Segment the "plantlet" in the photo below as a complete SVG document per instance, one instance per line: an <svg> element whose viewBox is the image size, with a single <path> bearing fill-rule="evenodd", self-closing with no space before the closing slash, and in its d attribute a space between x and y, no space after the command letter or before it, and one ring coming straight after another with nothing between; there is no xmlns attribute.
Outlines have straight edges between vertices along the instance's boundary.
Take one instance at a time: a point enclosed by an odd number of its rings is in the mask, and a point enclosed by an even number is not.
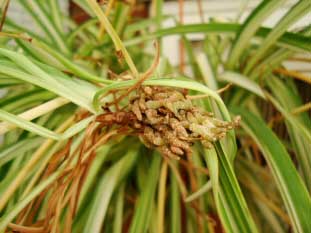
<svg viewBox="0 0 311 233"><path fill-rule="evenodd" d="M214 118L212 113L206 112L194 106L191 101L186 98L184 94L179 89L155 86L145 86L136 88L139 89L133 94L129 96L129 102L124 107L114 103L116 111L111 113L107 106L102 108L109 113L103 113L96 118L96 121L100 122L102 126L112 126L115 124L119 126L121 132L128 131L128 134L138 135L144 144L150 148L155 148L163 155L172 158L176 158L186 154L191 155L191 147L195 141L200 141L206 148L211 148L213 143L226 136L226 131L238 126L239 118L236 118L234 122L225 122ZM114 91L114 98L119 99Z"/></svg>

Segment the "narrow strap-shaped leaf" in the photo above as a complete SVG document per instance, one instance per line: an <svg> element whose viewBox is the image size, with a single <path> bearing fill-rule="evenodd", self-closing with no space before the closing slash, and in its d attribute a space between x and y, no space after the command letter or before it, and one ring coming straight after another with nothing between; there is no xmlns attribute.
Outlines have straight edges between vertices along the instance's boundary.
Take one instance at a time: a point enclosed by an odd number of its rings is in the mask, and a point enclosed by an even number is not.
<svg viewBox="0 0 311 233"><path fill-rule="evenodd" d="M170 173L170 197L169 201L170 205L169 204L170 210L170 217L169 219L170 223L169 232L174 233L180 233L182 225L181 224L181 204L180 193L178 189L178 183L172 171Z"/></svg>
<svg viewBox="0 0 311 233"><path fill-rule="evenodd" d="M64 34L64 26L62 20L62 13L59 5L59 1L55 0L48 0L48 3L50 7L51 11L51 18L54 24L57 29L57 30L60 34L62 37Z"/></svg>
<svg viewBox="0 0 311 233"><path fill-rule="evenodd" d="M224 225L226 232L245 232L253 233L258 232L257 228L248 209L248 208L238 183L231 164L230 164L228 159L224 152L219 143L216 146L216 151L213 152L213 150L205 151L205 158L207 162L211 177L213 189L214 196L217 208L217 210L223 225Z"/></svg>
<svg viewBox="0 0 311 233"><path fill-rule="evenodd" d="M51 38L47 37L43 37L39 35L33 31L24 27L19 24L14 22L9 16L7 16L5 22L4 26L3 31L9 31L13 32L24 33L30 36L31 38L35 38L46 43L51 43Z"/></svg>
<svg viewBox="0 0 311 233"><path fill-rule="evenodd" d="M91 207L89 215L86 223L83 230L84 233L90 233L88 232L96 233L100 233L105 219L106 213L107 215L108 206L111 200L113 192L114 192L118 185L130 171L134 164L138 156L137 147L132 147L127 153L106 172L104 176L102 176L99 182L96 192L95 191L93 202L91 203Z"/></svg>
<svg viewBox="0 0 311 233"><path fill-rule="evenodd" d="M245 131L250 134L259 146L270 168L282 197L293 226L294 232L303 233L310 232L311 228L311 200L306 188L303 183L289 155L283 145L272 131L265 123L262 119L244 109L239 108L235 108L233 112L242 116L242 126Z"/></svg>
<svg viewBox="0 0 311 233"><path fill-rule="evenodd" d="M59 140L60 139L60 135L39 125L33 123L23 119L23 118L16 116L13 114L7 112L0 109L0 119L7 122L11 123L19 127L39 135L43 137L50 138L55 140ZM0 131L2 131L1 129L0 127Z"/></svg>
<svg viewBox="0 0 311 233"><path fill-rule="evenodd" d="M117 51L122 52L122 55L127 63L131 71L136 78L138 77L139 73L131 57L123 43L115 30L106 16L98 4L97 1L93 0L87 0L88 5L94 12L104 26L105 29L110 36L114 44Z"/></svg>
<svg viewBox="0 0 311 233"><path fill-rule="evenodd" d="M83 68L74 63L68 58L63 55L59 52L54 50L52 47L37 40L32 40L32 44L46 51L51 56L64 66L69 71L76 75L76 76L84 79L87 80L95 82L99 82L109 84L113 82L113 81L98 77L90 72L91 71L86 70Z"/></svg>
<svg viewBox="0 0 311 233"><path fill-rule="evenodd" d="M222 80L232 83L245 89L251 92L264 99L266 99L265 95L263 91L259 85L255 82L246 77L241 74L233 72L228 72L225 72L219 75L219 79Z"/></svg>
<svg viewBox="0 0 311 233"><path fill-rule="evenodd" d="M287 48L279 48L270 55L269 56L265 56L265 59L262 59L259 65L256 66L252 71L250 77L254 80L258 75L260 72L262 76L263 75L265 74L260 71L264 71L267 66L270 69L266 69L266 72L269 72L271 68L272 69L278 66L285 60L291 56L296 52ZM304 28L299 34L305 36L307 39L311 34L311 23L310 25ZM308 52L311 51L311 47L308 47L310 48L304 52ZM310 42L310 38L309 39L309 45L311 44ZM299 43L301 42L296 41Z"/></svg>
<svg viewBox="0 0 311 233"><path fill-rule="evenodd" d="M162 14L163 8L163 4L164 0L158 0L153 2L155 6L154 5L155 11L155 17L156 17L155 19L157 27L158 30L162 28L163 18L163 12ZM162 40L160 39L159 45L159 49L161 50L160 52L162 53Z"/></svg>
<svg viewBox="0 0 311 233"><path fill-rule="evenodd" d="M248 61L244 71L242 71L246 74L248 74L251 69L253 68L256 63L272 45L274 45L278 38L293 24L300 18L309 12L310 12L311 8L311 1L309 0L303 0L301 1L300 1L292 8L287 13L273 29L268 35L262 42L259 47L256 51L251 57L249 61Z"/></svg>
<svg viewBox="0 0 311 233"><path fill-rule="evenodd" d="M32 83L73 101L75 103L93 112L94 111L91 105L91 98L96 90L97 88L96 86L86 82L69 77L57 70L52 67L43 64L38 62L34 62L30 59L24 55L7 49L0 48L0 54L8 58L12 62L4 60L0 60L0 73L2 73L21 80ZM29 73L23 72L23 70L28 72ZM22 69L18 69L19 66Z"/></svg>
<svg viewBox="0 0 311 233"><path fill-rule="evenodd" d="M209 181L207 182L201 187L196 191L190 195L185 199L185 202L190 202L194 200L195 200L200 197L204 194L212 189L212 183L213 182Z"/></svg>
<svg viewBox="0 0 311 233"><path fill-rule="evenodd" d="M159 30L153 33L131 39L124 41L124 46L129 46L138 44L144 41L152 40L153 39L171 35L182 34L202 33L211 34L226 34L233 35L237 33L241 29L243 25L236 23L216 23L212 23L196 24L192 24L172 27ZM277 40L276 44L281 47L290 48L297 51L310 51L311 47L309 42L309 38L298 33L286 32ZM265 27L260 27L253 36L255 38L265 38L269 34L272 29Z"/></svg>
<svg viewBox="0 0 311 233"><path fill-rule="evenodd" d="M25 152L35 148L42 143L43 139L39 137L36 137L32 138L27 138L11 145L1 149L0 152L0 167L4 164L18 156L23 156Z"/></svg>
<svg viewBox="0 0 311 233"><path fill-rule="evenodd" d="M159 154L155 153L154 152L153 157L148 174L147 175L147 182L146 186L140 196L139 200L138 200L136 205L134 214L129 232L132 233L142 233L147 232L149 223L151 219L151 215L153 203L154 203L154 199L156 192L157 183L160 171L161 161L161 157Z"/></svg>
<svg viewBox="0 0 311 233"><path fill-rule="evenodd" d="M258 221L259 225L258 226L260 232L267 232L284 233L287 226L284 222L288 223L288 216L282 208L275 204L275 200L279 200L280 196L278 192L276 192L275 186L270 186L266 184L272 181L272 176L267 172L266 168L258 165L254 162L241 156L237 159L240 161L236 163L236 173L239 181L248 195L250 193L254 195L248 196L248 200L249 206L254 208L252 213L256 213L256 216L262 215L264 219L263 221ZM264 226L259 223L267 223L268 226Z"/></svg>
<svg viewBox="0 0 311 233"><path fill-rule="evenodd" d="M117 197L115 203L115 212L113 226L113 233L122 233L122 224L124 220L123 217L124 208L125 190L125 183L121 184L118 190Z"/></svg>
<svg viewBox="0 0 311 233"><path fill-rule="evenodd" d="M21 128L41 136L44 137L56 140L63 140L69 138L78 133L87 127L88 124L92 121L94 117L92 116L81 121L74 125L68 129L62 134L56 133L53 131L36 124L26 120L13 114L7 112L0 109L0 119L7 122L11 123ZM1 129L0 127L0 131L1 133Z"/></svg>
<svg viewBox="0 0 311 233"><path fill-rule="evenodd" d="M263 21L279 6L285 2L285 0L264 0L266 1L262 1L260 5L250 14L243 25L240 29L232 46L227 65L229 69L233 69L239 58L241 54L247 46L249 44L249 40L253 37Z"/></svg>
<svg viewBox="0 0 311 233"><path fill-rule="evenodd" d="M24 53L39 61L43 62L47 65L50 65L58 69L59 70L66 70L65 66L64 66L54 57L44 49L37 46L34 46L34 44L24 40L19 39L15 39L16 43L23 49ZM41 40L40 41L41 43L45 43ZM37 39L32 39L35 40Z"/></svg>
<svg viewBox="0 0 311 233"><path fill-rule="evenodd" d="M310 155L311 147L311 142L310 137L304 135L311 133L311 120L307 112L301 113L294 116L291 112L292 110L302 105L301 97L293 85L286 85L280 80L276 77L271 77L271 79L267 82L272 92L284 109L283 111L287 111L289 114L283 115L286 120L285 122L288 129L288 132L296 154L299 166L301 169L302 175L309 190L311 193L311 153ZM288 119L292 118L292 120ZM298 124L295 123L298 122Z"/></svg>
<svg viewBox="0 0 311 233"><path fill-rule="evenodd" d="M292 114L285 110L277 100L269 94L267 92L266 95L269 99L271 103L275 106L277 110L281 112L284 117L285 118L293 125L300 129L303 137L311 143L311 133L306 126L296 119Z"/></svg>
<svg viewBox="0 0 311 233"><path fill-rule="evenodd" d="M45 189L50 185L56 180L60 173L60 171L58 171L51 175L45 180L35 187L25 198L21 200L15 205L14 205L12 209L8 211L5 215L1 217L0 222L0 232L4 232L7 226L18 214L21 211L37 196Z"/></svg>
<svg viewBox="0 0 311 233"><path fill-rule="evenodd" d="M8 96L0 100L0 108L6 111L12 112L15 113L19 113L36 105L39 103L41 103L51 99L56 95L52 93L45 90L37 89L32 90L20 92L22 93L14 96Z"/></svg>
<svg viewBox="0 0 311 233"><path fill-rule="evenodd" d="M66 54L70 54L70 52L65 42L60 33L57 29L48 15L42 7L37 1L29 0L19 0L19 2L25 9L33 18L41 28L41 29L47 33L47 35L51 37L55 42L60 51L64 52Z"/></svg>

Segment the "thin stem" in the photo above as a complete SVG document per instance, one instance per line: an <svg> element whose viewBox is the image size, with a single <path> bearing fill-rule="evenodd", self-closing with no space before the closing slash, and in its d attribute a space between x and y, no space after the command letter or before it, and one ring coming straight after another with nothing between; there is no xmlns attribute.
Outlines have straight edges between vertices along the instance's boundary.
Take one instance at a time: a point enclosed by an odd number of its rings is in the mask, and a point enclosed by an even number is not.
<svg viewBox="0 0 311 233"><path fill-rule="evenodd" d="M185 67L185 50L184 45L182 40L179 40L179 44L180 60L179 69L181 73L184 73ZM179 22L182 26L184 22L184 0L178 0L179 12Z"/></svg>
<svg viewBox="0 0 311 233"><path fill-rule="evenodd" d="M163 18L162 10L163 6L163 0L153 0L152 4L153 8L155 11L155 15L157 27L157 30L161 30L162 26ZM162 40L163 39L159 38L159 42L160 46L159 47L161 51L160 52L162 55Z"/></svg>
<svg viewBox="0 0 311 233"><path fill-rule="evenodd" d="M291 113L295 115L297 115L303 112L307 111L311 109L311 102L309 102L305 104L294 109L293 109Z"/></svg>
<svg viewBox="0 0 311 233"><path fill-rule="evenodd" d="M183 200L185 200L188 195L187 189L184 183L176 166L171 160L165 157L164 158L166 162L167 162L170 167L173 174L174 175L177 182L178 186L180 190L181 195Z"/></svg>
<svg viewBox="0 0 311 233"><path fill-rule="evenodd" d="M4 24L6 17L7 11L9 6L10 0L6 0L4 4L4 9L2 13L2 16L0 20L0 33L2 30L2 28ZM1 8L0 10L2 11Z"/></svg>
<svg viewBox="0 0 311 233"><path fill-rule="evenodd" d="M296 108L295 108L289 112L293 115L299 115L299 114L310 110L311 108L311 102L309 102L305 104ZM272 127L274 123L278 123L284 120L286 118L283 115L279 114L275 116L271 118L271 119L268 124L271 128Z"/></svg>
<svg viewBox="0 0 311 233"><path fill-rule="evenodd" d="M105 15L108 17L112 8L113 4L114 4L115 0L109 0L108 4L105 11ZM99 36L98 35L100 41L101 40L102 40L103 37L105 32L105 24L101 23L100 27Z"/></svg>
<svg viewBox="0 0 311 233"><path fill-rule="evenodd" d="M135 84L129 88L126 92L113 102L116 103L117 103L120 101L125 97L129 95L129 93L138 88L139 88L144 81L152 75L157 66L159 62L160 54L160 50L158 44L159 43L155 43L156 53L156 55L152 64L148 70L143 74L139 77Z"/></svg>
<svg viewBox="0 0 311 233"><path fill-rule="evenodd" d="M291 71L286 69L280 68L276 69L273 71L278 74L286 75L286 76L294 78L305 82L311 84L311 77L309 77L305 75L302 73L295 71Z"/></svg>
<svg viewBox="0 0 311 233"><path fill-rule="evenodd" d="M18 33L2 32L0 30L0 37L7 37L11 38L22 39L27 41L31 41L32 39L24 35L22 34L24 33Z"/></svg>
<svg viewBox="0 0 311 233"><path fill-rule="evenodd" d="M104 25L107 32L110 36L116 48L117 52L121 52L130 69L134 76L134 77L138 78L139 74L137 69L131 57L123 44L123 43L111 24L106 16L96 1L97 0L88 0L87 2L99 19L102 25Z"/></svg>
<svg viewBox="0 0 311 233"><path fill-rule="evenodd" d="M188 95L187 98L188 99L192 100L205 98L210 97L210 94L204 94L200 95ZM220 88L220 89L216 91L219 95L220 94L228 90L232 85L232 83L228 83L227 85L222 88Z"/></svg>
<svg viewBox="0 0 311 233"><path fill-rule="evenodd" d="M256 187L251 184L247 179L241 179L240 182L244 184L246 188L254 194L254 196L263 202L286 223L291 224L291 222L289 216L278 206L269 198Z"/></svg>

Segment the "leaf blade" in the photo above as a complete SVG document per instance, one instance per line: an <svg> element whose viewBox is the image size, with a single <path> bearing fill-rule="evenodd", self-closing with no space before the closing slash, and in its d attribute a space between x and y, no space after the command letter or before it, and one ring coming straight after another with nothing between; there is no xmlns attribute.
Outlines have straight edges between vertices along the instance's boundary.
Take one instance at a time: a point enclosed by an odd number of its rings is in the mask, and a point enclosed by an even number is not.
<svg viewBox="0 0 311 233"><path fill-rule="evenodd" d="M263 153L268 163L279 189L285 205L290 217L295 232L308 232L311 228L311 222L309 221L311 218L311 200L309 195L288 154L285 148L272 131L272 130L268 128L262 119L255 115L239 108L235 108L233 112L242 116L243 120L241 124L245 131L252 136L252 138L256 141Z"/></svg>

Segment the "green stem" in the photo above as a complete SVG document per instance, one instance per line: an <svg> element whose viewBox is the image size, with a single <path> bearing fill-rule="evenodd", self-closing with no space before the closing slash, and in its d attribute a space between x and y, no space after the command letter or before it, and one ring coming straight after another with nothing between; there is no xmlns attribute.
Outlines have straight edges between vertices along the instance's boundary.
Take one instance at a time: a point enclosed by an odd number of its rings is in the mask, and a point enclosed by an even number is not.
<svg viewBox="0 0 311 233"><path fill-rule="evenodd" d="M111 24L106 16L96 1L97 0L88 0L87 2L99 19L103 25L104 25L105 29L110 36L116 48L117 52L121 50L122 55L127 63L130 69L134 76L134 77L138 78L139 74L137 69L131 57L123 44L123 43Z"/></svg>

